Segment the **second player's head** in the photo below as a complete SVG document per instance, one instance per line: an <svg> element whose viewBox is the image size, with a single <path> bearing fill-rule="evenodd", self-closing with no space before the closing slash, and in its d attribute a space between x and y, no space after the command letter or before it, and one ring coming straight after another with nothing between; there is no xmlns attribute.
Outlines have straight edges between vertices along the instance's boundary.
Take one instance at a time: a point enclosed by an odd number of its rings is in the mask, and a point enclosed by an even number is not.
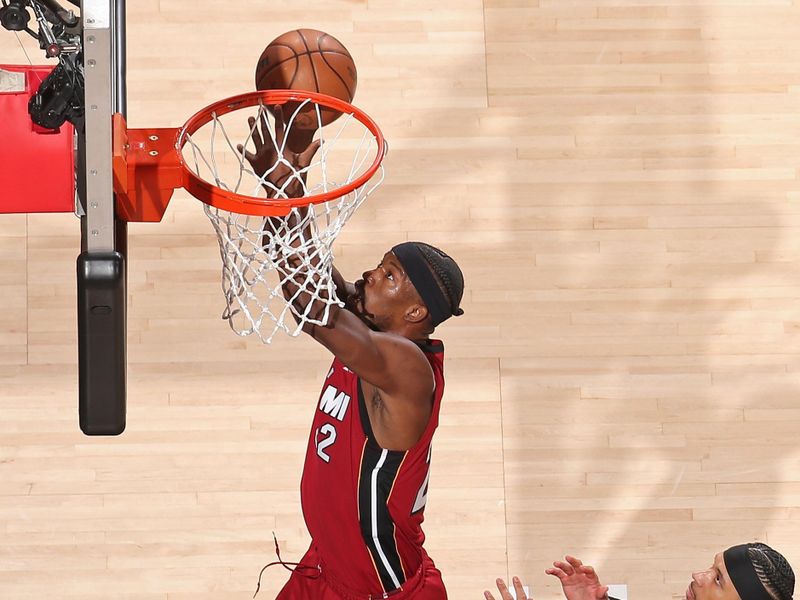
<svg viewBox="0 0 800 600"><path fill-rule="evenodd" d="M758 543L752 543L735 546L716 555L710 568L693 574L691 583L686 592L686 600L792 600L794 591L795 577L791 567L785 557L766 544Z"/></svg>
<svg viewBox="0 0 800 600"><path fill-rule="evenodd" d="M394 247L386 253L376 268L364 272L363 279L355 283L357 293L350 301L348 306L374 329L397 333L411 339L424 338L446 319L463 314L460 304L463 294L464 281L462 273L456 262L444 252L428 244L420 242L405 242Z"/></svg>

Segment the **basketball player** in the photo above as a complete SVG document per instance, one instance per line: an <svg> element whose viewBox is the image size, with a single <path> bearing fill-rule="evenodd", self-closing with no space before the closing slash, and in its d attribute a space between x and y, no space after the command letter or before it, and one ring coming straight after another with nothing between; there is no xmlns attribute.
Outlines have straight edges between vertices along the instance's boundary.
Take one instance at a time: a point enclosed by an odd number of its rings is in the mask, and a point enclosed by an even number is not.
<svg viewBox="0 0 800 600"><path fill-rule="evenodd" d="M703 571L695 572L685 594L686 600L793 600L795 577L792 569L785 557L764 543L749 543L732 547L716 555L711 566ZM565 598L569 600L611 600L607 594L608 588L600 584L598 576L592 567L585 565L577 558L567 556L564 561L555 561L553 567L545 572L559 578ZM518 579L514 577L514 586L517 600L528 600ZM511 600L512 596L500 578L497 582L502 600ZM490 592L485 591L485 600L495 600Z"/></svg>
<svg viewBox="0 0 800 600"><path fill-rule="evenodd" d="M462 315L463 276L457 264L446 253L422 242L406 242L393 247L355 283L347 283L335 269L332 276L344 308L334 307L326 327L305 323L303 330L335 355L314 412L301 486L301 501L312 544L277 598L281 600L397 599L443 600L447 597L440 573L423 548L424 536L421 526L427 497L432 438L437 425L444 386L442 341L429 338L437 326L451 316ZM251 123L255 153L240 149L258 174L276 163L276 150ZM288 279L283 292L297 314L313 314L325 306L315 306L315 300ZM318 144L298 153L285 149L284 158L299 172L311 161ZM287 170L275 169L269 175L273 190L286 183ZM289 269L304 269L300 256L285 256ZM284 133L278 126L279 148Z"/></svg>

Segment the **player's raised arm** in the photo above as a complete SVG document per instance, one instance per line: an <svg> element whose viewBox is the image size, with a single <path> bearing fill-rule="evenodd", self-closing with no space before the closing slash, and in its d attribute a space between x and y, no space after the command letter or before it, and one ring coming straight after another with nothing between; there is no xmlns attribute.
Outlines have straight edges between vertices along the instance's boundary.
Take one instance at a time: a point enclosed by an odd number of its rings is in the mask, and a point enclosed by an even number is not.
<svg viewBox="0 0 800 600"><path fill-rule="evenodd" d="M401 401L406 398L428 398L432 392L433 380L430 366L415 341L424 341L433 330L432 319L428 309L399 260L393 252L388 252L377 267L364 273L363 278L352 285L352 291L348 294L345 308L333 307L327 326L321 327L306 323L302 329L326 347L349 368L390 397ZM325 304L302 290L289 279L283 291L297 313L318 316ZM301 257L287 257L291 269L302 269Z"/></svg>
<svg viewBox="0 0 800 600"><path fill-rule="evenodd" d="M462 314L459 305L463 291L463 279L460 269L450 257L432 246L415 242L399 244L386 253L376 267L365 272L361 280L349 285L333 266L332 277L338 299L345 303L344 309L332 302L329 290L319 284L321 260L312 243L312 207L296 208L286 217L272 219L271 226L297 232L281 247L282 255L276 265L281 274L282 291L296 321L303 324L302 329L327 348L347 367L357 374L367 385L362 387L363 394L370 394L371 408L370 419L377 435L394 448L409 447L420 437L430 415L435 379L428 359L421 349L438 324L451 316ZM281 107L272 107L276 119L274 144L269 144L263 134L267 125L250 122L255 153L239 148L256 172L263 172L264 186L291 197L301 195L305 184L289 185L291 173L302 173L319 148L319 142L309 142L309 147L292 149L283 141L286 133ZM265 163L275 163L274 154L280 149L283 153L282 169L263 170ZM262 153L269 159L262 162Z"/></svg>
<svg viewBox="0 0 800 600"><path fill-rule="evenodd" d="M464 312L458 307L463 291L463 278L457 265L449 256L434 247L418 242L407 242L396 246L386 253L376 267L364 272L362 279L354 283L355 290L345 308L334 311L326 327L311 327L306 330L370 385L362 387L369 407L371 420L377 436L382 432L388 445L396 449L408 447L418 439L424 429L430 414L434 377L429 361L422 349L428 344L435 327L449 317Z"/></svg>
<svg viewBox="0 0 800 600"><path fill-rule="evenodd" d="M236 148L248 162L256 173L264 178L262 185L268 198L274 198L279 190L289 198L303 196L307 173L306 169L313 159L321 145L319 140L308 139L304 141L298 141L299 137L295 139L287 138L286 117L281 106L275 106L270 109L275 117L275 140L267 136L268 126L266 119L266 113L262 113L261 120L258 124L254 118L247 120L251 131L252 152L241 145ZM354 283L346 281L334 265L331 272L338 298L344 302L355 292ZM287 219L303 218L309 209L307 207L298 210L295 215L290 215ZM278 154L282 147L284 161L278 160ZM304 230L300 234L310 238L308 232ZM264 243L269 242L265 234ZM299 149L299 153L291 148Z"/></svg>

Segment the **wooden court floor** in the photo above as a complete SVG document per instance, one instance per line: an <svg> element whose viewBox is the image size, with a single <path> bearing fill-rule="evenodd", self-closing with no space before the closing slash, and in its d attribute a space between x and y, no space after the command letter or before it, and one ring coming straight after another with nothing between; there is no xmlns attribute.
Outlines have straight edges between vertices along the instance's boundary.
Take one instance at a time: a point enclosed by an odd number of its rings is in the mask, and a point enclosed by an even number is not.
<svg viewBox="0 0 800 600"><path fill-rule="evenodd" d="M354 279L399 240L419 239L441 246L459 260L466 274L465 316L440 327L447 350L447 390L436 440L426 520L427 544L455 600L477 599L498 575L518 574L532 585L536 600L561 597L543 569L567 551L597 565L606 583L627 583L632 600L682 598L691 571L706 567L717 550L747 540L764 540L783 552L800 572L800 39L800 5L790 0L418 0L131 0L129 4L129 122L133 127L177 125L211 101L251 89L254 63L267 41L299 25L327 30L347 45L360 68L356 102L379 121L390 143L385 185L346 227L336 251L341 271ZM308 541L299 507L299 478L310 419L330 357L308 339L279 339L270 347L234 335L223 321L218 250L212 230L196 201L179 193L161 224L131 226L128 430L116 440L83 438L77 426L75 268L80 226L72 215L0 215L0 599L230 600L251 599L260 567L273 559L272 531L281 542L284 559L298 558ZM1 30L0 63L27 63L14 34ZM258 598L274 598L285 573L269 570ZM41 52L24 39L29 56L42 63Z"/></svg>

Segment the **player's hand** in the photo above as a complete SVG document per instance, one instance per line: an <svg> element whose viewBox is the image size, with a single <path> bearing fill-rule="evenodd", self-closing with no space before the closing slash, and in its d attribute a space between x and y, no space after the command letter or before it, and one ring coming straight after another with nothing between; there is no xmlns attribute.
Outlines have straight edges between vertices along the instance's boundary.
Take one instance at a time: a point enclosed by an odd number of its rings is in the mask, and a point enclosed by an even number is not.
<svg viewBox="0 0 800 600"><path fill-rule="evenodd" d="M513 585L517 600L532 600L532 598L528 598L518 577L513 577ZM501 600L513 600L513 597L509 591L505 583L502 579L497 579L496 583L499 591ZM495 600L490 591L486 590L484 596L486 600Z"/></svg>
<svg viewBox="0 0 800 600"><path fill-rule="evenodd" d="M304 196L304 186L306 179L305 169L309 166L321 144L320 140L312 141L300 152L292 151L286 141L287 134L282 106L273 106L272 111L275 121L275 133L274 141L269 132L266 111L261 111L260 121L257 125L254 116L248 119L254 151L247 150L242 144L237 145L237 150L248 162L256 175L263 179L262 187L266 190L268 198L281 197L295 198ZM279 158L279 152L282 147L282 156Z"/></svg>
<svg viewBox="0 0 800 600"><path fill-rule="evenodd" d="M570 556L566 556L565 561L554 561L554 568L547 569L545 572L556 577L560 580L565 597L569 600L608 600L608 587L601 585L598 576L593 567L584 564L577 558Z"/></svg>

